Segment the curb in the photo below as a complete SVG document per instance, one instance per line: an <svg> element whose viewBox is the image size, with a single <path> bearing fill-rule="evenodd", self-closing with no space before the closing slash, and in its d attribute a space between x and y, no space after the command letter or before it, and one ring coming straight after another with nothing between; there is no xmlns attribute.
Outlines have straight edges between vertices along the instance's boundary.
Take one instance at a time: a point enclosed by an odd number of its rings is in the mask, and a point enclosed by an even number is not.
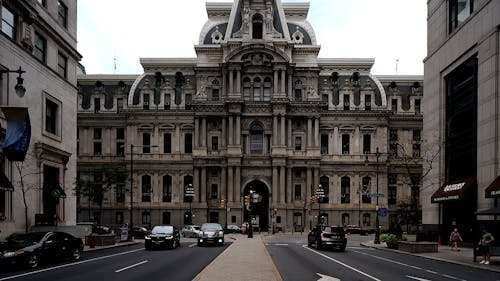
<svg viewBox="0 0 500 281"><path fill-rule="evenodd" d="M97 246L93 248L91 248L87 246L85 246L83 252L91 252L106 249L108 249L122 247L126 246L139 244L141 242L135 241L133 242L129 242L117 243L112 245L106 246Z"/></svg>

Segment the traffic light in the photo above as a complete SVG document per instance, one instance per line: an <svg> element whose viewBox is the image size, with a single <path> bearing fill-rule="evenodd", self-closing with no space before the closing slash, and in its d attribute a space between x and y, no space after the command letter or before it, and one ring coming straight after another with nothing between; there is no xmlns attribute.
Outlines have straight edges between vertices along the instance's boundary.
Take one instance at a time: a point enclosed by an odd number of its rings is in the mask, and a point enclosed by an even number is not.
<svg viewBox="0 0 500 281"><path fill-rule="evenodd" d="M225 208L225 199L221 199L220 202L220 208Z"/></svg>
<svg viewBox="0 0 500 281"><path fill-rule="evenodd" d="M244 195L244 203L246 207L247 205L247 208L250 204L250 196L246 195L245 197Z"/></svg>
<svg viewBox="0 0 500 281"><path fill-rule="evenodd" d="M313 204L317 202L317 198L319 198L315 195L314 195L312 196L311 196L310 200L310 204Z"/></svg>

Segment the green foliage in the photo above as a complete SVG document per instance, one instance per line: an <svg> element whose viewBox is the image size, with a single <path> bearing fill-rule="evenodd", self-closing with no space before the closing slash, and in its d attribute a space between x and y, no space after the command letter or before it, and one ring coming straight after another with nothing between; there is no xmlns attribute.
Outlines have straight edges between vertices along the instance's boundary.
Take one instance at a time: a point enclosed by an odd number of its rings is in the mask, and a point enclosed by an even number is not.
<svg viewBox="0 0 500 281"><path fill-rule="evenodd" d="M387 233L385 233L380 235L380 241L389 244L393 244L397 242L399 240L395 234Z"/></svg>

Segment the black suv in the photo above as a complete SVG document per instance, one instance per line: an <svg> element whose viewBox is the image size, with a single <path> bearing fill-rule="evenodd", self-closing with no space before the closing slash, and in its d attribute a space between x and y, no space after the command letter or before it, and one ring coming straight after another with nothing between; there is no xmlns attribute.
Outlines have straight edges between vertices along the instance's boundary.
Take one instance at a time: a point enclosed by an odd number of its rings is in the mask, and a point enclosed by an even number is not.
<svg viewBox="0 0 500 281"><path fill-rule="evenodd" d="M345 250L347 242L346 233L344 227L338 226L318 225L310 231L308 235L308 245L310 248L313 244L318 250L324 248L334 248L339 250L343 252Z"/></svg>

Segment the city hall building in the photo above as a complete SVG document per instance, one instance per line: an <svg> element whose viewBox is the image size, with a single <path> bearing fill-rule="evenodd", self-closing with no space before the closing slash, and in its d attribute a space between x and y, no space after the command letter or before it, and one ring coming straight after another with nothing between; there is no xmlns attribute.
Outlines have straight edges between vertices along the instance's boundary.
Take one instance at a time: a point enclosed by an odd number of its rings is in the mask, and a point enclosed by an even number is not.
<svg viewBox="0 0 500 281"><path fill-rule="evenodd" d="M201 29L198 45L194 46L197 57L190 59L171 58L139 59L145 71L139 75L79 75L77 137L78 159L77 192L79 221L95 220L113 226L126 224L143 225L173 224L179 226L190 223L200 224L206 221L240 225L250 220L244 200L251 192L257 194L255 202L250 205L252 222L264 232L272 229L298 231L318 222L341 225L360 224L367 228L375 228L378 214L382 228L387 229L394 223L417 225L420 212L419 195L426 144L422 137L423 76L374 76L370 73L374 59L350 59L318 58L320 47L313 28L307 20L309 3L283 3L278 0L239 0L232 3L206 3L208 19ZM92 190L104 191L104 196L96 196ZM119 177L112 171L120 171Z"/></svg>

